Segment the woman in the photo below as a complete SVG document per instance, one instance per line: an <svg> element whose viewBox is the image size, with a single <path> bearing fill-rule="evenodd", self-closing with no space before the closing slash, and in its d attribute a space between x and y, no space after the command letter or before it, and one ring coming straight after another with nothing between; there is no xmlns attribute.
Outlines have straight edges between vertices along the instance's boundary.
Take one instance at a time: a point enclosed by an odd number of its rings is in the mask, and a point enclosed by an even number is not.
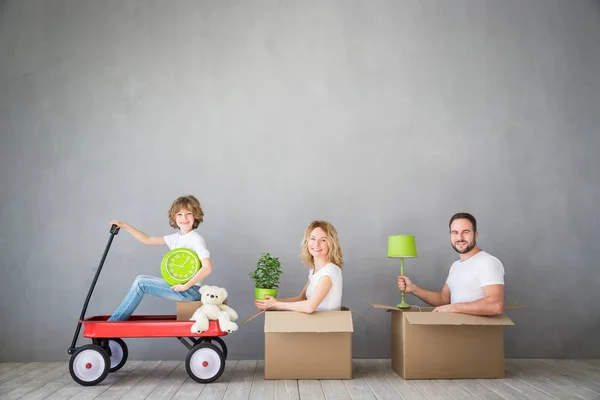
<svg viewBox="0 0 600 400"><path fill-rule="evenodd" d="M329 223L325 221L313 221L306 230L303 238L301 260L310 270L307 282L299 296L283 299L277 299L271 296L265 296L265 300L255 300L255 306L261 310L275 310L296 311L310 313L317 311L337 311L341 309L343 281L342 276L342 267L343 263L342 254L336 229Z"/></svg>

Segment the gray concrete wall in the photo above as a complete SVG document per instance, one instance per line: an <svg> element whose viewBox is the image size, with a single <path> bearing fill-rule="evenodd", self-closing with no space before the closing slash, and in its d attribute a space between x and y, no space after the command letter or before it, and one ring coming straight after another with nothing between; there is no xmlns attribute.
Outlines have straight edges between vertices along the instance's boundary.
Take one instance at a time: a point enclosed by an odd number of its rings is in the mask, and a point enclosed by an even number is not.
<svg viewBox="0 0 600 400"><path fill-rule="evenodd" d="M531 307L509 313L517 325L506 329L506 352L509 357L600 357L598 217L600 154L600 2L583 0L363 1L52 1L0 1L0 298L1 304L0 361L64 360L82 305L107 240L110 219L120 218L153 235L169 234L166 212L173 198L191 192L201 200L207 216L200 230L211 250L215 271L205 282L228 288L231 304L243 318L254 312L252 282L247 278L261 252L271 252L283 261L282 296L297 295L307 275L299 260L301 233L312 219L329 219L338 229L346 262L344 303L378 322L374 325L355 317L354 357L377 358L389 356L389 315L370 308L368 302L396 303L399 261L385 258L388 234L416 234L419 257L406 262L406 271L418 285L440 289L456 256L449 245L447 219L457 211L471 211L480 221L480 245L505 264L507 301ZM165 248L145 247L124 232L116 237L87 314L111 314L137 274L157 274ZM256 319L227 338L232 359L263 358L262 320ZM183 359L187 350L174 339L129 340L131 359ZM173 313L174 303L148 297L138 313Z"/></svg>

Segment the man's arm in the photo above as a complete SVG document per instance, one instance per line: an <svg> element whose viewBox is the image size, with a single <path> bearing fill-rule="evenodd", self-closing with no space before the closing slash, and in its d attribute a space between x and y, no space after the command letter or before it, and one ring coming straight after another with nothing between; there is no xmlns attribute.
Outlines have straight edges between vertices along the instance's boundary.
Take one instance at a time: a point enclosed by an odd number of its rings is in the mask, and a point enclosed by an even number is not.
<svg viewBox="0 0 600 400"><path fill-rule="evenodd" d="M503 313L504 305L504 285L500 284L483 286L482 288L485 298L472 302L458 303L443 305L434 309L434 312L454 312L475 315L485 315L483 316L499 315Z"/></svg>
<svg viewBox="0 0 600 400"><path fill-rule="evenodd" d="M425 302L435 307L450 304L450 291L448 286L446 283L441 291L432 291L424 289L414 284L410 279L405 276L398 276L398 286L400 291L405 291L405 293L409 293L415 295Z"/></svg>

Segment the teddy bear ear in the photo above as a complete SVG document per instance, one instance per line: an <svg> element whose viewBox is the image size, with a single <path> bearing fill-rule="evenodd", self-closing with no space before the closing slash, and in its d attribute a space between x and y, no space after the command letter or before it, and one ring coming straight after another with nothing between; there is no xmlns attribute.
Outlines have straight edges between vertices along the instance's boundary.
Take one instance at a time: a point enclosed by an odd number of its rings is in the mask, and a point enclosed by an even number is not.
<svg viewBox="0 0 600 400"><path fill-rule="evenodd" d="M221 295L224 301L227 298L228 294L225 288L220 288L221 294Z"/></svg>
<svg viewBox="0 0 600 400"><path fill-rule="evenodd" d="M201 294L205 294L203 293L211 287L208 285L204 285L200 287L199 291Z"/></svg>

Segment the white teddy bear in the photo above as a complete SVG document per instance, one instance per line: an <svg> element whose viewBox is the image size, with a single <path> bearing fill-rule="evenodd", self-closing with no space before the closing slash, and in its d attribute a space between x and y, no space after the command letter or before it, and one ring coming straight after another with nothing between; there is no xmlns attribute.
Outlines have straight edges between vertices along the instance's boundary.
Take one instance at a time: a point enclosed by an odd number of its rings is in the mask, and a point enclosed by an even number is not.
<svg viewBox="0 0 600 400"><path fill-rule="evenodd" d="M238 314L231 308L223 303L227 297L227 291L223 288L215 286L203 285L199 290L201 296L202 306L196 310L190 319L195 321L191 328L191 333L200 333L208 330L209 324L209 320L218 320L222 331L231 333L237 330L239 325L231 321L238 320Z"/></svg>

